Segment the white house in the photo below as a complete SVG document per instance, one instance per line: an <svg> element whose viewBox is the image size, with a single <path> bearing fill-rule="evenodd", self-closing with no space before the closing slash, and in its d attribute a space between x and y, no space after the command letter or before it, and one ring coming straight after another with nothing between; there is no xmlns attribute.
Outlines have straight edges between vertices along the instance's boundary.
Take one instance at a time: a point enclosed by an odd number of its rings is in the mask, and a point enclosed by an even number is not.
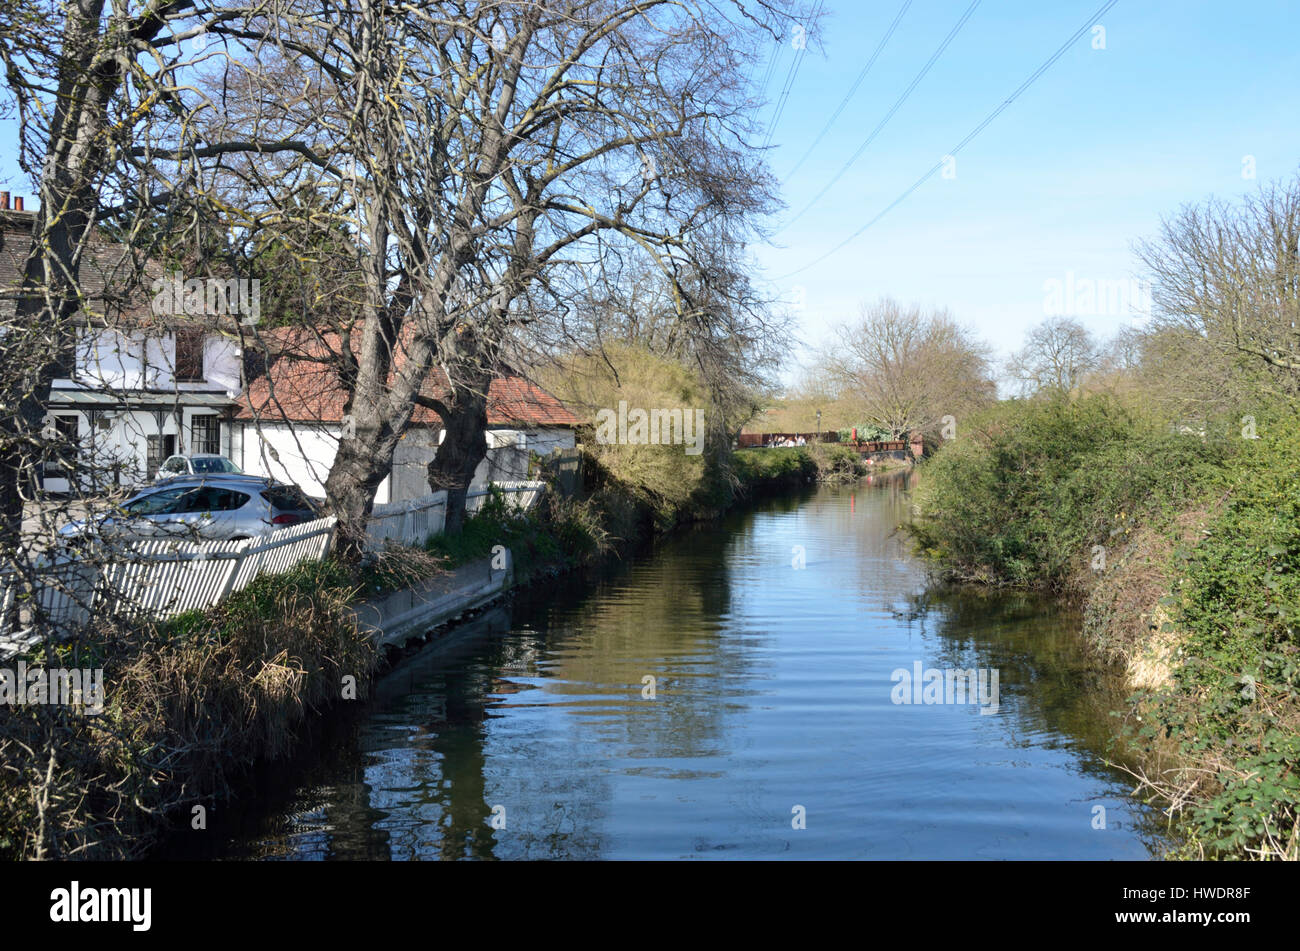
<svg viewBox="0 0 1300 951"><path fill-rule="evenodd" d="M229 454L232 412L243 385L242 358L237 336L229 332L229 324L210 317L156 314L150 287L137 284L135 293L118 293L132 264L121 245L103 243L92 246L82 260L81 281L88 298L87 316L79 319L75 342L61 355L49 398L47 426L74 441L88 466L46 468L43 481L46 491L67 491L70 478L127 485L152 477L161 461L177 452L213 452ZM28 251L34 212L10 209L3 200L0 209L0 286L6 291L0 305L13 315L14 295ZM146 284L154 269L146 266Z"/></svg>
<svg viewBox="0 0 1300 951"><path fill-rule="evenodd" d="M344 429L346 394L337 381L328 348L338 345L334 334L294 336L292 331L271 331L263 335L280 355L272 360L267 371L251 381L234 414L230 458L245 471L300 485L309 495L321 497ZM575 446L575 427L582 422L555 397L518 374L502 374L489 385L487 455L477 469L470 489L482 488L487 482L528 479L530 456ZM396 448L392 472L376 490L376 504L412 499L430 493L425 470L444 434L442 421L432 409L416 406L411 425ZM433 396L447 384L440 372L426 384L426 392Z"/></svg>

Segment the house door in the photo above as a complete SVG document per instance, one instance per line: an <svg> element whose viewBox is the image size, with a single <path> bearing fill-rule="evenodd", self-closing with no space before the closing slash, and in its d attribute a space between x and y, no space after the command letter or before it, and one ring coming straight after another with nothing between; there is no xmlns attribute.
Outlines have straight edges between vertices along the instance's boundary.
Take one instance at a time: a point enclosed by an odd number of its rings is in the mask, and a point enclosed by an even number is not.
<svg viewBox="0 0 1300 951"><path fill-rule="evenodd" d="M153 480L161 463L170 456L175 454L176 437L173 433L166 435L151 435L147 437L146 480Z"/></svg>
<svg viewBox="0 0 1300 951"><path fill-rule="evenodd" d="M53 416L53 438L41 466L41 486L46 492L67 493L72 491L75 479L79 443L80 416L73 414Z"/></svg>

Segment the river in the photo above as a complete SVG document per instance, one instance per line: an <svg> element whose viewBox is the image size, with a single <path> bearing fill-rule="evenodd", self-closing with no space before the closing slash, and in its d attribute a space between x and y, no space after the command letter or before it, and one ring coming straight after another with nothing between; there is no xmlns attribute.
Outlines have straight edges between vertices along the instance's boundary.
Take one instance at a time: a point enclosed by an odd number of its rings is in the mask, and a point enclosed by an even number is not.
<svg viewBox="0 0 1300 951"><path fill-rule="evenodd" d="M540 585L456 631L450 642L412 654L384 679L374 698L289 770L278 770L239 817L186 837L191 857L322 859L680 859L684 858L1139 859L1159 854L1159 825L1128 797L1124 775L1106 765L1125 691L1082 647L1078 616L1033 596L932 589L896 528L906 515L905 476L769 500L710 525L676 535L596 576ZM984 689L928 696L904 683L900 672L984 671Z"/></svg>

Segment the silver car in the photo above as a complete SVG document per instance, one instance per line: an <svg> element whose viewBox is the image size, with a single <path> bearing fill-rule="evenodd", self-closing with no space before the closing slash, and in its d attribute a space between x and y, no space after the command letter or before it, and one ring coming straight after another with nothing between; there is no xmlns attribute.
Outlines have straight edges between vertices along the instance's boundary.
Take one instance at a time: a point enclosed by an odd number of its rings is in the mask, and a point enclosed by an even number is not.
<svg viewBox="0 0 1300 951"><path fill-rule="evenodd" d="M222 455L201 453L187 455L179 454L170 456L160 465L154 478L154 482L162 482L188 475L242 474L242 470L228 458Z"/></svg>
<svg viewBox="0 0 1300 951"><path fill-rule="evenodd" d="M275 530L321 517L319 506L295 487L261 477L245 475L212 475L208 476L182 476L140 491L117 507L115 512L97 519L70 523L59 531L66 540L93 536L126 540L173 538L196 540L234 540L266 536Z"/></svg>

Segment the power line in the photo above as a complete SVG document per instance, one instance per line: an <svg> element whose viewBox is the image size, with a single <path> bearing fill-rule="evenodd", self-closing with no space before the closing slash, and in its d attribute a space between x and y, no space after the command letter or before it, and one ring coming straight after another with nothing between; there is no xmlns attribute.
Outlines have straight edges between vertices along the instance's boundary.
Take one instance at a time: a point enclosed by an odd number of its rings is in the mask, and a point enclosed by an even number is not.
<svg viewBox="0 0 1300 951"><path fill-rule="evenodd" d="M858 89L896 30L904 15L914 0L904 0L902 6L882 39L830 118L815 138L804 154L786 176L788 178L793 176L811 155L826 134L834 124Z"/></svg>
<svg viewBox="0 0 1300 951"><path fill-rule="evenodd" d="M1042 75L1064 55L1067 50L1120 0L1108 0L1053 54L1042 64L1009 96L991 112L941 159L893 201L860 228L830 250L807 264L776 279L783 280L801 273L830 257L861 235L907 198L944 166L949 156L955 156L971 141L990 124Z"/></svg>
<svg viewBox="0 0 1300 951"><path fill-rule="evenodd" d="M804 45L798 49L792 61L786 80L779 98L776 111L768 130L763 145L765 149L770 143L782 115L799 68L806 51L806 38ZM815 22L823 5L823 0L819 0L805 24L805 35L808 26Z"/></svg>
<svg viewBox="0 0 1300 951"><path fill-rule="evenodd" d="M760 100L765 96L775 65L784 46L784 42L779 40L775 42L773 50L768 62L759 91L759 98Z"/></svg>
<svg viewBox="0 0 1300 951"><path fill-rule="evenodd" d="M981 0L974 0L969 6L926 63L913 79L898 99L853 155L817 194L814 198L782 227L788 227L810 210L851 167L863 154L909 97L940 57L975 11Z"/></svg>

